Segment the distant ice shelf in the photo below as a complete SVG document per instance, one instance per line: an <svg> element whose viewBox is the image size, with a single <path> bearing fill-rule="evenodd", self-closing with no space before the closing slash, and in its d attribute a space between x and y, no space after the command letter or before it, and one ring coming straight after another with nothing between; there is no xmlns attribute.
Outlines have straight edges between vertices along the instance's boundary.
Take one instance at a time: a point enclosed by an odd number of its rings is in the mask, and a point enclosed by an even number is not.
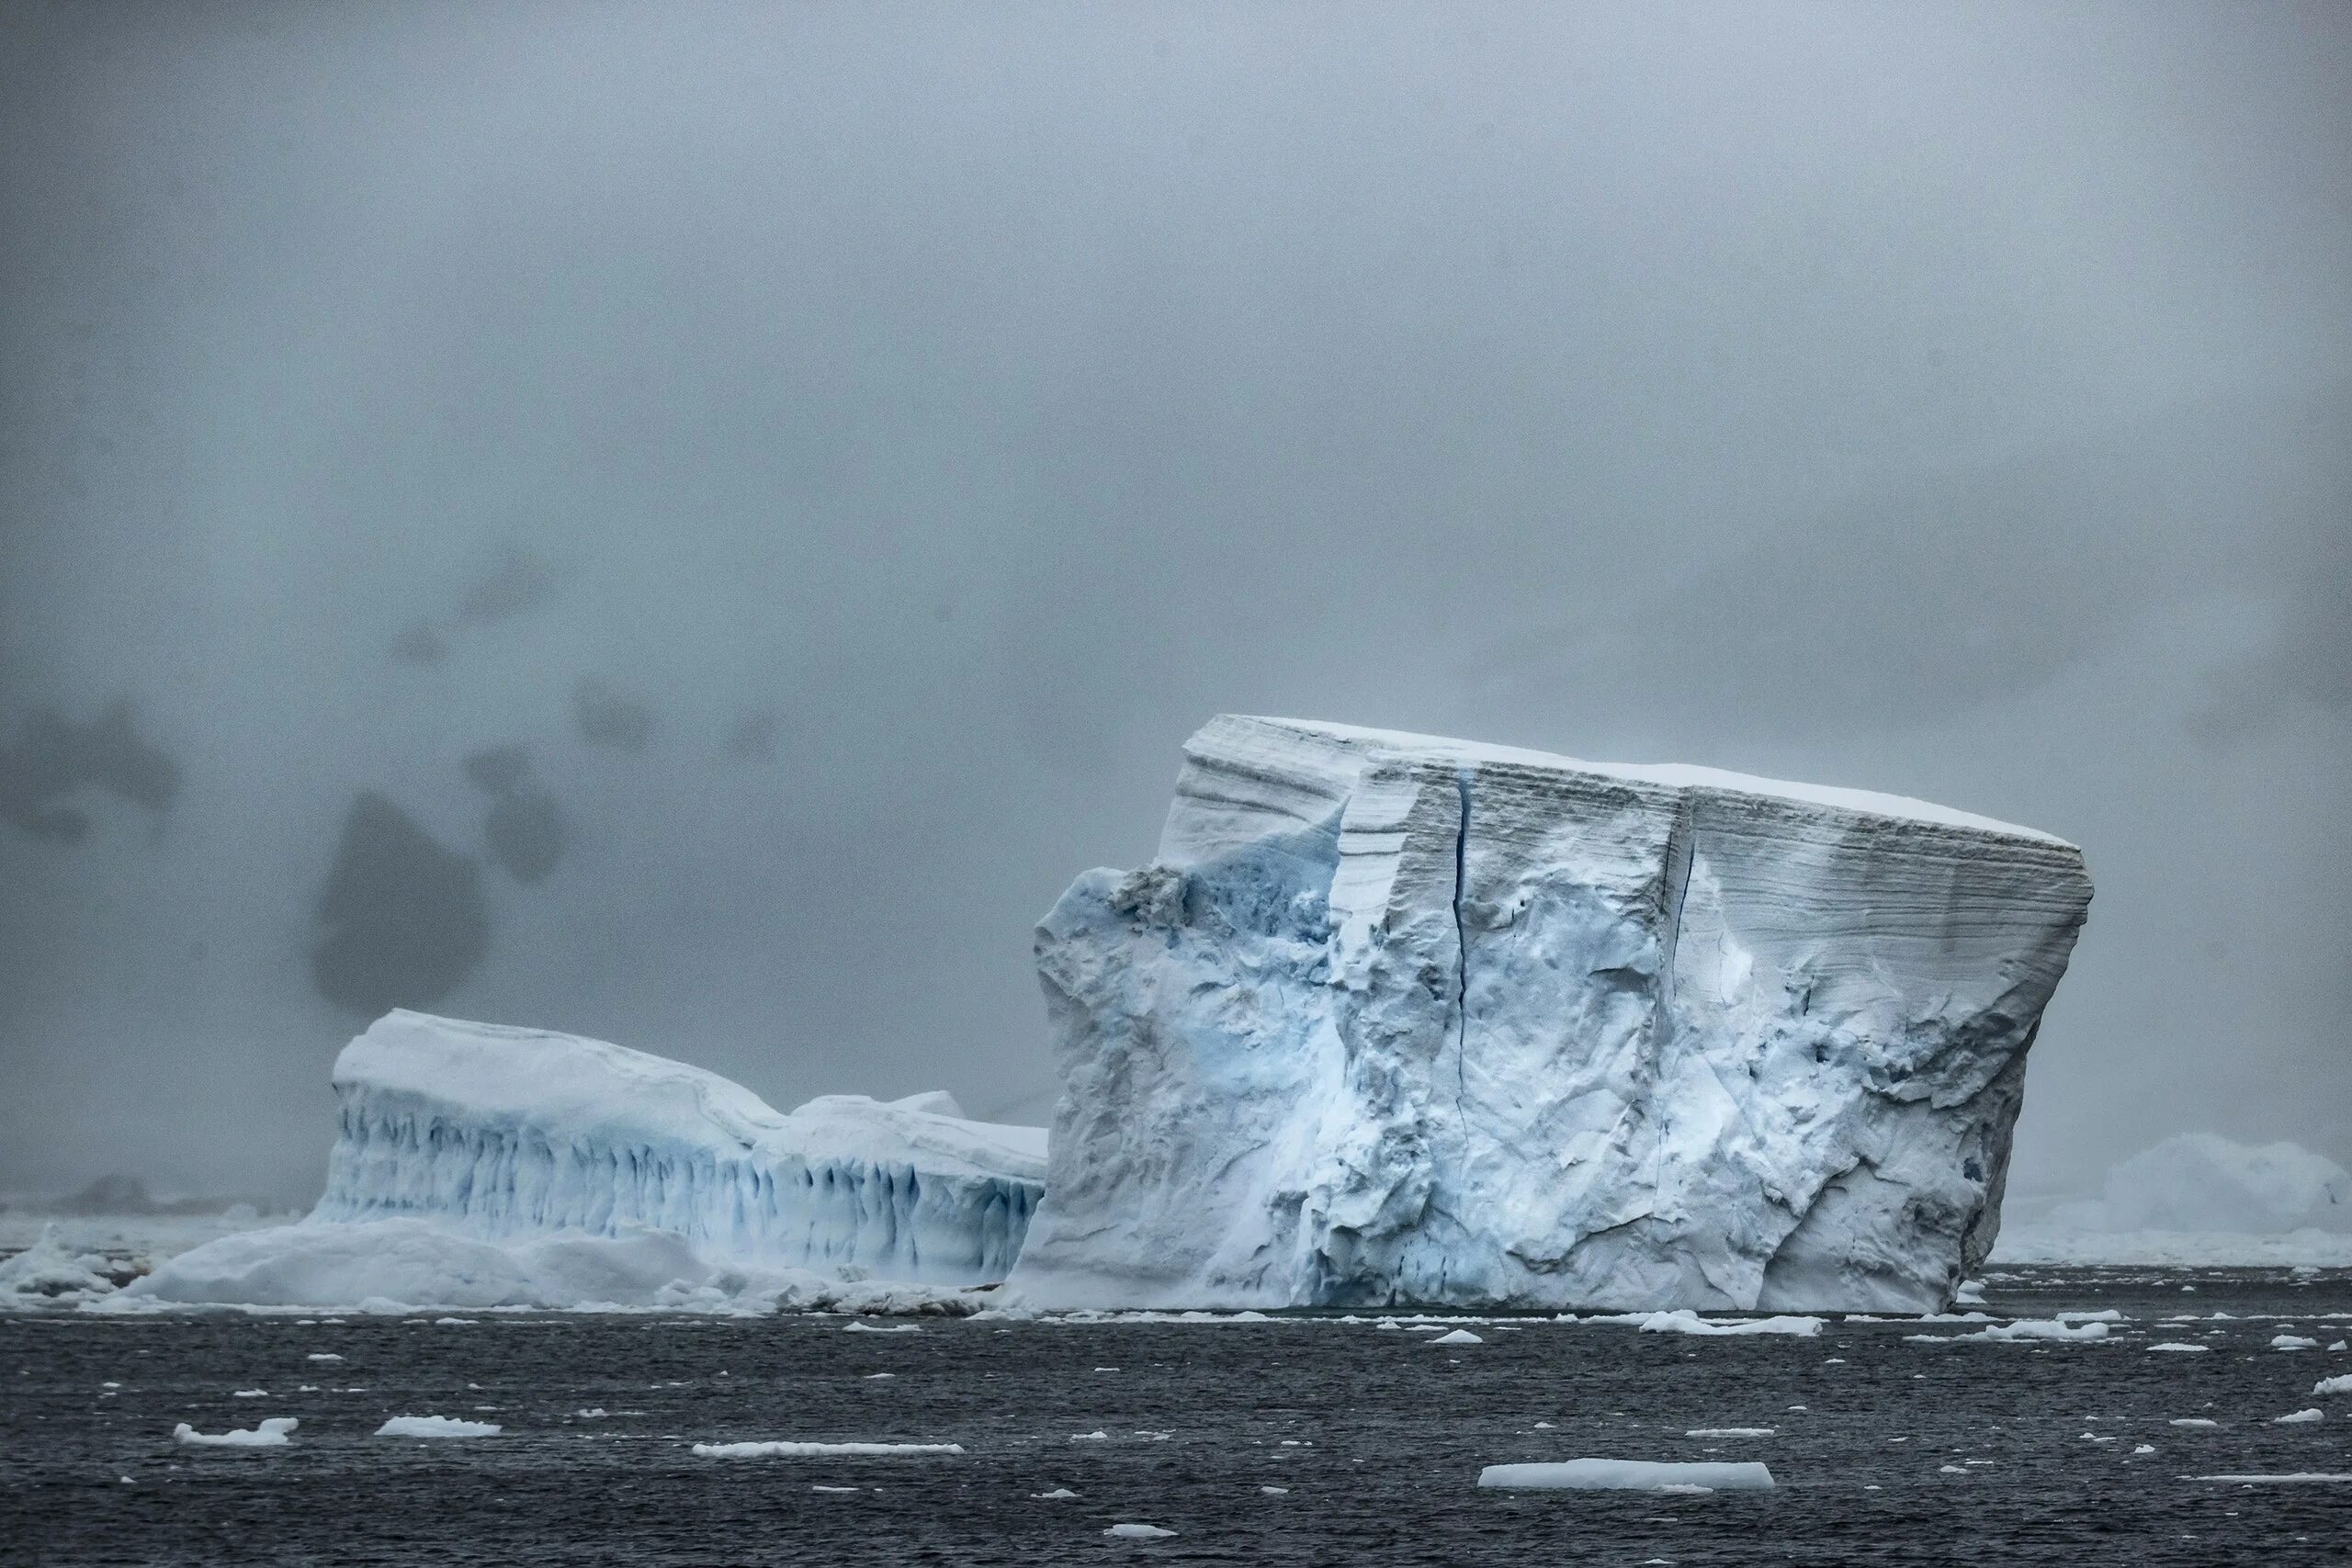
<svg viewBox="0 0 2352 1568"><path fill-rule="evenodd" d="M759 1284L807 1300L811 1280L883 1280L951 1288L1001 1280L1018 1253L1042 1191L1044 1130L967 1121L943 1093L885 1103L854 1094L821 1097L784 1114L731 1081L684 1064L586 1038L392 1011L349 1043L333 1072L341 1115L324 1193L300 1224L228 1236L175 1258L123 1292L125 1298L255 1304L353 1304L368 1298L449 1305L686 1304ZM899 1297L870 1286L847 1301L887 1310Z"/></svg>
<svg viewBox="0 0 2352 1568"><path fill-rule="evenodd" d="M1062 1075L1046 1197L1007 1292L1032 1306L1187 1307L1428 1303L1563 1307L1934 1311L1946 1305L1993 1245L2028 1050L2085 918L2091 890L2078 850L2047 834L1904 798L1684 768L1617 766L1448 739L1298 720L1222 716L1193 737L1154 863L1080 875L1038 927L1036 951Z"/></svg>

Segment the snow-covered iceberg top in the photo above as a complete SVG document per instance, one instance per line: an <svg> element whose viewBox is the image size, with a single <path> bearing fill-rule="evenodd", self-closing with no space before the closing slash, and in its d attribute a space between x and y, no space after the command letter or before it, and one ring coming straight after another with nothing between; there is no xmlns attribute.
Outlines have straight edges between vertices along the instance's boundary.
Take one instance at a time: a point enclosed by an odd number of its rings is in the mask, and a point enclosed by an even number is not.
<svg viewBox="0 0 2352 1568"><path fill-rule="evenodd" d="M1046 1199L1008 1288L1036 1306L1257 1306L1423 1302L1474 1305L1935 1310L1992 1244L2028 1048L2085 917L2091 890L2077 849L2049 835L1904 798L1682 768L1603 766L1520 750L1291 719L1221 716L1193 737L1153 865L1082 874L1039 926L1036 949L1063 1073Z"/></svg>
<svg viewBox="0 0 2352 1568"><path fill-rule="evenodd" d="M392 1011L345 1048L333 1073L341 1112L324 1193L302 1224L224 1238L172 1259L125 1294L164 1301L353 1305L373 1297L418 1305L692 1304L766 1281L770 1295L811 1303L816 1281L877 1280L959 1288L1001 1280L1017 1255L1042 1190L1044 1131L967 1121L943 1093L888 1102L833 1094L781 1113L739 1085L691 1066L589 1038Z"/></svg>

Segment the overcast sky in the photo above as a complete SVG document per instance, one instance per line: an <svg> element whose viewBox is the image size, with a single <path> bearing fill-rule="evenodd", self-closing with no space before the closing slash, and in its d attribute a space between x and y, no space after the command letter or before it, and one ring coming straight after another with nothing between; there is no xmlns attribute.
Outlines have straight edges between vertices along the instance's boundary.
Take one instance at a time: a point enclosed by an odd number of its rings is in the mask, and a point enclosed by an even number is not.
<svg viewBox="0 0 2352 1568"><path fill-rule="evenodd" d="M319 982L320 906L356 796L375 791L477 889L485 945L436 1010L593 1033L714 1067L785 1106L819 1092L951 1089L973 1112L1042 1121L1052 1084L1029 930L1077 872L1148 859L1188 732L1218 710L1333 717L1631 761L1681 761L1914 795L2061 833L2084 846L2098 896L2032 1057L2015 1184L2057 1191L2175 1130L2297 1139L2352 1164L2352 11L2339 5L1379 6L239 5L0 6L0 748L12 747L20 821L0 820L0 1190L68 1186L119 1169L166 1186L308 1198L333 1135L328 1066L362 1019ZM95 756L128 733L177 767L163 806L86 769L32 801L40 756ZM503 802L558 838L537 881L493 862L489 815ZM500 782L465 758L504 745L526 764Z"/></svg>

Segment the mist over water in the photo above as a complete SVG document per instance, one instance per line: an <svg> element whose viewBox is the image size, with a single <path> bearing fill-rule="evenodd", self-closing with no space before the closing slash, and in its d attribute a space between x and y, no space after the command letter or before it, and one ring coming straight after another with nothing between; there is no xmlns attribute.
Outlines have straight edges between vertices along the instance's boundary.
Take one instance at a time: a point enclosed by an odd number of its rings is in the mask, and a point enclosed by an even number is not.
<svg viewBox="0 0 2352 1568"><path fill-rule="evenodd" d="M947 1088L975 1114L1043 1121L1053 1091L1029 928L1078 871L1148 858L1186 734L1215 711L1283 713L1448 733L1619 761L1684 761L1913 795L2057 832L2084 845L2098 897L2034 1051L2013 1188L2065 1188L2180 1128L2293 1139L2352 1161L2346 908L2352 791L2352 23L2336 8L1331 10L259 6L0 7L0 1188L63 1188L119 1169L167 1185L308 1197L324 1160L334 1051L389 1000L613 1038L730 1075L774 1100Z"/></svg>

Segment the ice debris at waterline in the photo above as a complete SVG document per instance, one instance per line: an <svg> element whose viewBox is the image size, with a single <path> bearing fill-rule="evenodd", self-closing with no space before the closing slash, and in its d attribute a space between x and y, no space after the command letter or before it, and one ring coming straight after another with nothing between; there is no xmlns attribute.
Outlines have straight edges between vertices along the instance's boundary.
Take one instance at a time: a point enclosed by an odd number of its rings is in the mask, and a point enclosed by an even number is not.
<svg viewBox="0 0 2352 1568"><path fill-rule="evenodd" d="M1041 1190L1043 1130L965 1121L944 1094L884 1103L855 1095L825 1096L782 1114L737 1084L686 1065L594 1040L391 1011L341 1053L333 1076L342 1111L324 1194L302 1224L225 1237L173 1258L122 1294L167 1302L277 1305L691 1306L758 1296L783 1304L886 1313L937 1305L941 1290L1001 1280L1018 1251Z"/></svg>
<svg viewBox="0 0 2352 1568"><path fill-rule="evenodd" d="M1369 1303L1928 1311L1945 1307L1993 1244L2028 1049L2085 917L2091 890L2077 849L2045 834L1895 797L1752 779L1702 768L1605 766L1492 746L1301 721L1224 716L1193 736L1153 865L1081 874L1038 927L1037 954L1062 1073L1046 1199L1008 1288L1029 1305L1252 1306Z"/></svg>

